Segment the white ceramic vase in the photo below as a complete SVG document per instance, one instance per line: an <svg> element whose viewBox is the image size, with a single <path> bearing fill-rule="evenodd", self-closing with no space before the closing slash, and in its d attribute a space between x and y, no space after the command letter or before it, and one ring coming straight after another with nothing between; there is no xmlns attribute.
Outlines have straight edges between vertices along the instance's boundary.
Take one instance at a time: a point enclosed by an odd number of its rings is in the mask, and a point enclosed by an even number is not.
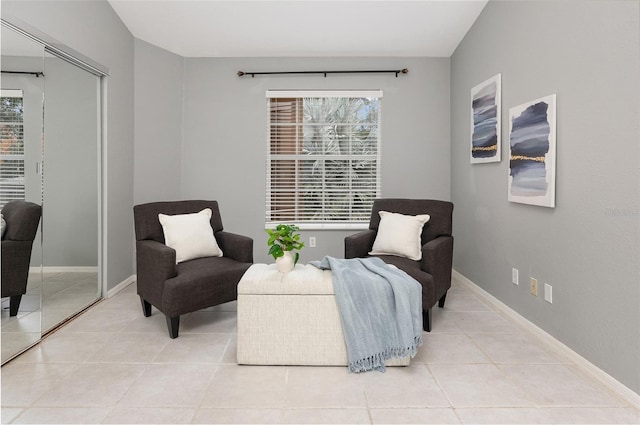
<svg viewBox="0 0 640 425"><path fill-rule="evenodd" d="M293 269L294 265L294 256L291 251L284 251L284 255L276 259L277 270L282 273L288 273Z"/></svg>

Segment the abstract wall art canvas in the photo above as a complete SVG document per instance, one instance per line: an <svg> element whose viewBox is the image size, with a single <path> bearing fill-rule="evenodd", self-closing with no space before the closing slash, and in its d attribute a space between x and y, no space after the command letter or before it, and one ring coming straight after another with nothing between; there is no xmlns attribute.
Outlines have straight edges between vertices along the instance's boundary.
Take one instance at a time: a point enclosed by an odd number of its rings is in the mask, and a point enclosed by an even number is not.
<svg viewBox="0 0 640 425"><path fill-rule="evenodd" d="M498 74L477 85L471 89L471 163L500 162L501 158L501 74Z"/></svg>
<svg viewBox="0 0 640 425"><path fill-rule="evenodd" d="M556 138L556 95L553 94L509 109L510 128L509 139L510 152L508 194L508 201L555 208Z"/></svg>

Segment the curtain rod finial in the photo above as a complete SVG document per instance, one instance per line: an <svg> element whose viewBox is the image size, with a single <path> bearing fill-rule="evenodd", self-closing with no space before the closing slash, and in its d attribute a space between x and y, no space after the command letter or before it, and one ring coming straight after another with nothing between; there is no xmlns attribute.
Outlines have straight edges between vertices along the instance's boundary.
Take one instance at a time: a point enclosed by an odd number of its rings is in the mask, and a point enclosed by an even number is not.
<svg viewBox="0 0 640 425"><path fill-rule="evenodd" d="M404 74L406 74L410 71L406 68L403 68L401 72Z"/></svg>
<svg viewBox="0 0 640 425"><path fill-rule="evenodd" d="M245 75L245 72L241 71L238 71L237 74L240 78L241 77Z"/></svg>

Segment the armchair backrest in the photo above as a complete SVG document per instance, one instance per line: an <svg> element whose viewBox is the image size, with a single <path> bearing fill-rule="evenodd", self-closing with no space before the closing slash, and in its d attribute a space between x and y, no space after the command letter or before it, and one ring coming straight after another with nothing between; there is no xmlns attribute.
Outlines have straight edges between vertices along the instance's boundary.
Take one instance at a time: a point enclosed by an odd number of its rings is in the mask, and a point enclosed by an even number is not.
<svg viewBox="0 0 640 425"><path fill-rule="evenodd" d="M36 235L41 216L42 209L40 205L30 202L20 200L8 202L2 209L2 214L6 222L6 230L3 240L26 241L33 241Z"/></svg>
<svg viewBox="0 0 640 425"><path fill-rule="evenodd" d="M136 237L136 241L145 240L154 240L165 244L163 228L158 219L158 213L169 215L196 213L206 208L210 208L212 211L211 223L214 233L223 230L222 222L217 201L192 200L180 201L157 202L142 204L134 206L134 222Z"/></svg>
<svg viewBox="0 0 640 425"><path fill-rule="evenodd" d="M390 199L378 199L374 200L369 227L369 229L377 231L379 226L380 220L379 211L385 211L409 215L430 214L430 219L424 226L421 239L422 244L441 236L452 236L452 221L453 203L447 201L433 200L405 199Z"/></svg>

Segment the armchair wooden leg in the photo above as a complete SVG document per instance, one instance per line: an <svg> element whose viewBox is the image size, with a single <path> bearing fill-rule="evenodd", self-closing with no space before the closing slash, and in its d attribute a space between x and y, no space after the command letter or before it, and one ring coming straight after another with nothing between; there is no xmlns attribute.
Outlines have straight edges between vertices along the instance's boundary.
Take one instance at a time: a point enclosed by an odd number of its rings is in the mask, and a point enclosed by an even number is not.
<svg viewBox="0 0 640 425"><path fill-rule="evenodd" d="M144 316L146 317L150 317L151 315L151 304L142 298L142 296L140 296L141 303Z"/></svg>
<svg viewBox="0 0 640 425"><path fill-rule="evenodd" d="M23 295L16 295L10 297L10 316L16 316L18 312L22 296Z"/></svg>
<svg viewBox="0 0 640 425"><path fill-rule="evenodd" d="M445 294L439 299L439 303L438 304L440 308L443 308L445 303L447 292L445 292Z"/></svg>
<svg viewBox="0 0 640 425"><path fill-rule="evenodd" d="M430 321L431 315L431 309L427 309L429 310L423 310L423 330L427 332L431 332L431 319Z"/></svg>
<svg viewBox="0 0 640 425"><path fill-rule="evenodd" d="M168 317L170 316L166 316L166 319L170 337L174 339L178 337L178 335L180 316L179 316L172 318Z"/></svg>

